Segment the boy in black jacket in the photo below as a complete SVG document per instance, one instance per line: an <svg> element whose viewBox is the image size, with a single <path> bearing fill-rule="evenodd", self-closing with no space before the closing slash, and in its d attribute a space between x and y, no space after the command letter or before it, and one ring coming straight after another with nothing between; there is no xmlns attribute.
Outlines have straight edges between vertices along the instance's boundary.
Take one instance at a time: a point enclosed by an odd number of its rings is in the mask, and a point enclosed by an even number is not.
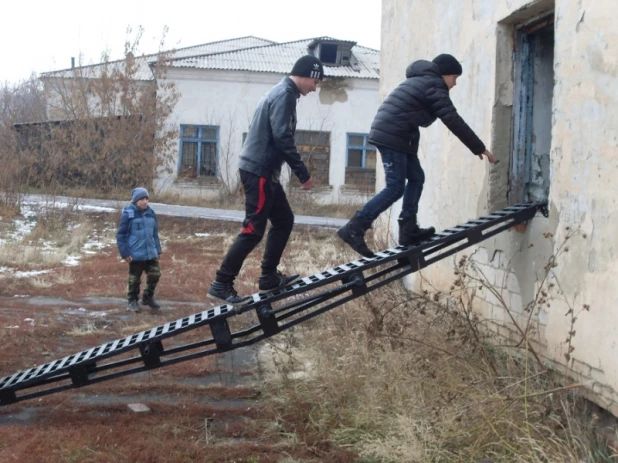
<svg viewBox="0 0 618 463"><path fill-rule="evenodd" d="M450 98L449 92L462 72L461 64L451 55L441 54L432 61L420 60L413 63L406 69L406 78L382 103L372 124L368 140L380 150L386 178L386 187L366 204L345 226L338 230L338 236L364 257L375 257L366 244L363 236L378 216L403 196L402 210L399 219L399 245L406 246L419 242L435 233L434 227L420 228L417 222L418 205L422 192L425 177L418 158L418 149L420 137L419 127L428 127L438 118L476 155L482 160L485 155L491 164L495 160L483 143L459 115Z"/></svg>
<svg viewBox="0 0 618 463"><path fill-rule="evenodd" d="M261 99L253 116L239 160L239 171L245 194L246 215L241 232L228 251L208 292L208 296L233 305L238 305L248 301L249 297L239 297L233 283L249 253L256 247L263 237L268 219L271 223L261 265L262 273L259 279L259 292L269 292L298 280L299 275L287 276L276 270L294 225L294 216L279 180L282 164L286 162L300 181L303 189L310 190L314 183L296 147L294 136L297 121L296 108L298 98L314 91L324 75L323 66L319 59L311 55L305 55L297 60L289 76L284 78Z"/></svg>

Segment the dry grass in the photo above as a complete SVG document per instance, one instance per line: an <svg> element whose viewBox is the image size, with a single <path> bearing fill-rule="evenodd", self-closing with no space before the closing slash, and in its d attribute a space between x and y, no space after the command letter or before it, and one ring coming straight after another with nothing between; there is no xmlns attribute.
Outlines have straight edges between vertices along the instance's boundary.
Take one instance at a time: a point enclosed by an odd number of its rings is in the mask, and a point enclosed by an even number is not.
<svg viewBox="0 0 618 463"><path fill-rule="evenodd" d="M53 276L55 283L61 285L70 285L75 283L75 277L71 271L64 269L60 269L55 272Z"/></svg>
<svg viewBox="0 0 618 463"><path fill-rule="evenodd" d="M66 335L76 337L96 335L107 335L111 332L107 328L104 323L94 321L92 320L88 320L81 325L72 327L71 329L66 332Z"/></svg>
<svg viewBox="0 0 618 463"><path fill-rule="evenodd" d="M31 266L35 268L54 266L59 265L68 255L65 248L44 249L40 246L30 245L26 245L14 242L9 242L0 246L0 265L9 265L15 267Z"/></svg>
<svg viewBox="0 0 618 463"><path fill-rule="evenodd" d="M21 239L16 241L7 241L0 245L0 265L8 265L12 267L36 269L58 266L70 255L79 253L92 232L92 224L86 215L78 214L74 208L70 206L65 208L50 206L49 210L42 207L37 207L36 223L29 233Z"/></svg>
<svg viewBox="0 0 618 463"><path fill-rule="evenodd" d="M220 411L191 398L204 396L204 386L194 389L178 383L180 378L198 377L215 370L216 356L148 373L149 383L139 383L137 376L82 389L87 393L132 394L161 391L172 397L184 397L183 405L157 404L152 415L129 416L122 405L91 405L52 406L69 400L69 393L45 397L45 421L34 426L3 428L0 437L0 455L18 454L26 462L35 448L55 461L159 461L416 462L615 462L581 414L580 402L550 376L537 370L535 362L522 350L499 349L462 315L462 307L436 305L431 294L421 297L410 294L397 282L278 335L266 351L270 366L259 405ZM102 320L65 323L51 310L28 329L0 331L7 372L41 362L41 353L74 352L196 312L195 306L179 303L202 301L219 263L238 230L238 224L161 217L161 232L169 241L162 259L162 276L157 296L178 306L155 315L146 310L127 319L114 312ZM54 283L27 294L80 300L86 296L124 297L127 270L113 251L82 262L78 268L63 268L38 278ZM281 270L309 275L358 257L337 239L334 230L296 226L282 262ZM237 285L241 293L255 292L263 243L246 262ZM18 324L34 310L12 297L3 316L15 317L6 326ZM22 281L8 279L3 295L26 294ZM88 220L94 230L108 229L118 214L110 214L99 220ZM190 343L210 335L197 329L176 340ZM203 421L216 414L220 427L211 429ZM163 457L151 449L163 447L170 453ZM385 243L369 243L372 248L385 248ZM212 233L206 237L194 237L195 232ZM244 322L243 316L232 319L231 324Z"/></svg>
<svg viewBox="0 0 618 463"><path fill-rule="evenodd" d="M465 307L445 306L433 302L434 295L415 296L406 291L399 282L388 286L315 319L309 326L302 325L292 334L280 334L267 357L273 374L268 376L267 389L283 426L305 440L326 439L343 447L356 449L367 462L545 462L550 463L618 461L600 440L586 417L586 403L575 396L550 373L540 371L533 356L527 350L495 347L496 341L465 315ZM306 269L305 274L345 261L338 241L310 233L302 236L308 245L291 259Z"/></svg>
<svg viewBox="0 0 618 463"><path fill-rule="evenodd" d="M46 276L42 276L38 277L34 277L28 280L31 286L38 289L50 288L52 287L54 283Z"/></svg>

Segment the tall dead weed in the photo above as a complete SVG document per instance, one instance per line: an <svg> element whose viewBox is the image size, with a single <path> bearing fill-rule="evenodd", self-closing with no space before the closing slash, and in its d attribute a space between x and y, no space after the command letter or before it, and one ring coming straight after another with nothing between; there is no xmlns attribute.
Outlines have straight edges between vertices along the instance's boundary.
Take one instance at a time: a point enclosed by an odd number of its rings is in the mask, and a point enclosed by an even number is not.
<svg viewBox="0 0 618 463"><path fill-rule="evenodd" d="M292 335L278 336L272 350L274 374L267 376L267 390L282 427L300 439L334 442L341 446L357 450L366 461L395 462L545 462L549 463L618 461L586 420L587 403L571 393L575 385L564 385L563 378L541 367L533 349L525 344L506 346L491 333L487 332L465 304L466 298L444 298L437 291L413 295L398 281L317 317L309 327L302 323ZM306 236L308 251L297 254L306 269L327 267L345 261L346 251L334 238L319 243L316 237ZM460 283L453 290L460 293L477 289L480 282L469 277L470 268L460 265L453 272Z"/></svg>

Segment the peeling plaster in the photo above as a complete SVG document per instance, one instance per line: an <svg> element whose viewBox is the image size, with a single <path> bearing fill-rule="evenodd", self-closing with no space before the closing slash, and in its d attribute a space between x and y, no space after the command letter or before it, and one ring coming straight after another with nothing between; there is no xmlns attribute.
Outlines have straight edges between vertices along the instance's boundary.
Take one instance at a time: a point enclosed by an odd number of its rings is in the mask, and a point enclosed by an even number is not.
<svg viewBox="0 0 618 463"><path fill-rule="evenodd" d="M347 92L348 84L345 79L326 79L319 84L319 100L321 104L331 105L337 102L342 103L348 101L348 96Z"/></svg>

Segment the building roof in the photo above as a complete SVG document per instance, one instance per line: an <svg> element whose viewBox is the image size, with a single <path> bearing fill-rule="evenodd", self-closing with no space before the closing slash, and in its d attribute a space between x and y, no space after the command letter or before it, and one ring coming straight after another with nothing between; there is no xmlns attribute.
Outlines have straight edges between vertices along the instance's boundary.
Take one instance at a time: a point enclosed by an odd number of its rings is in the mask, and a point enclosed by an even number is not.
<svg viewBox="0 0 618 463"><path fill-rule="evenodd" d="M289 74L296 60L307 53L308 48L322 42L331 42L344 43L352 46L353 58L349 66L336 66L324 65L325 77L338 78L346 78L379 79L379 51L358 45L354 42L335 39L330 37L321 37L282 43L278 43L268 40L250 36L194 46L135 58L136 69L134 77L138 80L152 80L153 76L149 65L155 64L159 56L164 55L168 65L174 68L182 68L228 70ZM116 69L124 70L126 59L116 61L50 72L42 74L42 78L54 77L65 78L73 78L76 74L88 78L98 78L105 72L109 73Z"/></svg>
<svg viewBox="0 0 618 463"><path fill-rule="evenodd" d="M157 60L158 56L162 54L170 58L180 58L188 56L202 55L272 44L276 42L251 36L227 40L213 42L177 49L164 52L136 57L135 62L137 67L135 75L137 80L152 80L153 76L149 66ZM97 78L107 69L108 72L117 69L123 69L125 64L125 58L107 63L102 63L48 72L40 75L44 78L48 77L71 78L75 77L76 69L80 76L92 78Z"/></svg>
<svg viewBox="0 0 618 463"><path fill-rule="evenodd" d="M170 67L179 68L218 69L289 74L297 59L306 54L309 46L323 41L345 43L352 45L352 52L355 59L352 65L344 66L335 66L325 65L324 70L326 77L349 77L371 79L379 79L379 51L358 45L353 42L334 39L330 37L319 37L291 42L266 44L247 48L216 53L204 54L188 57L175 58L169 61Z"/></svg>

